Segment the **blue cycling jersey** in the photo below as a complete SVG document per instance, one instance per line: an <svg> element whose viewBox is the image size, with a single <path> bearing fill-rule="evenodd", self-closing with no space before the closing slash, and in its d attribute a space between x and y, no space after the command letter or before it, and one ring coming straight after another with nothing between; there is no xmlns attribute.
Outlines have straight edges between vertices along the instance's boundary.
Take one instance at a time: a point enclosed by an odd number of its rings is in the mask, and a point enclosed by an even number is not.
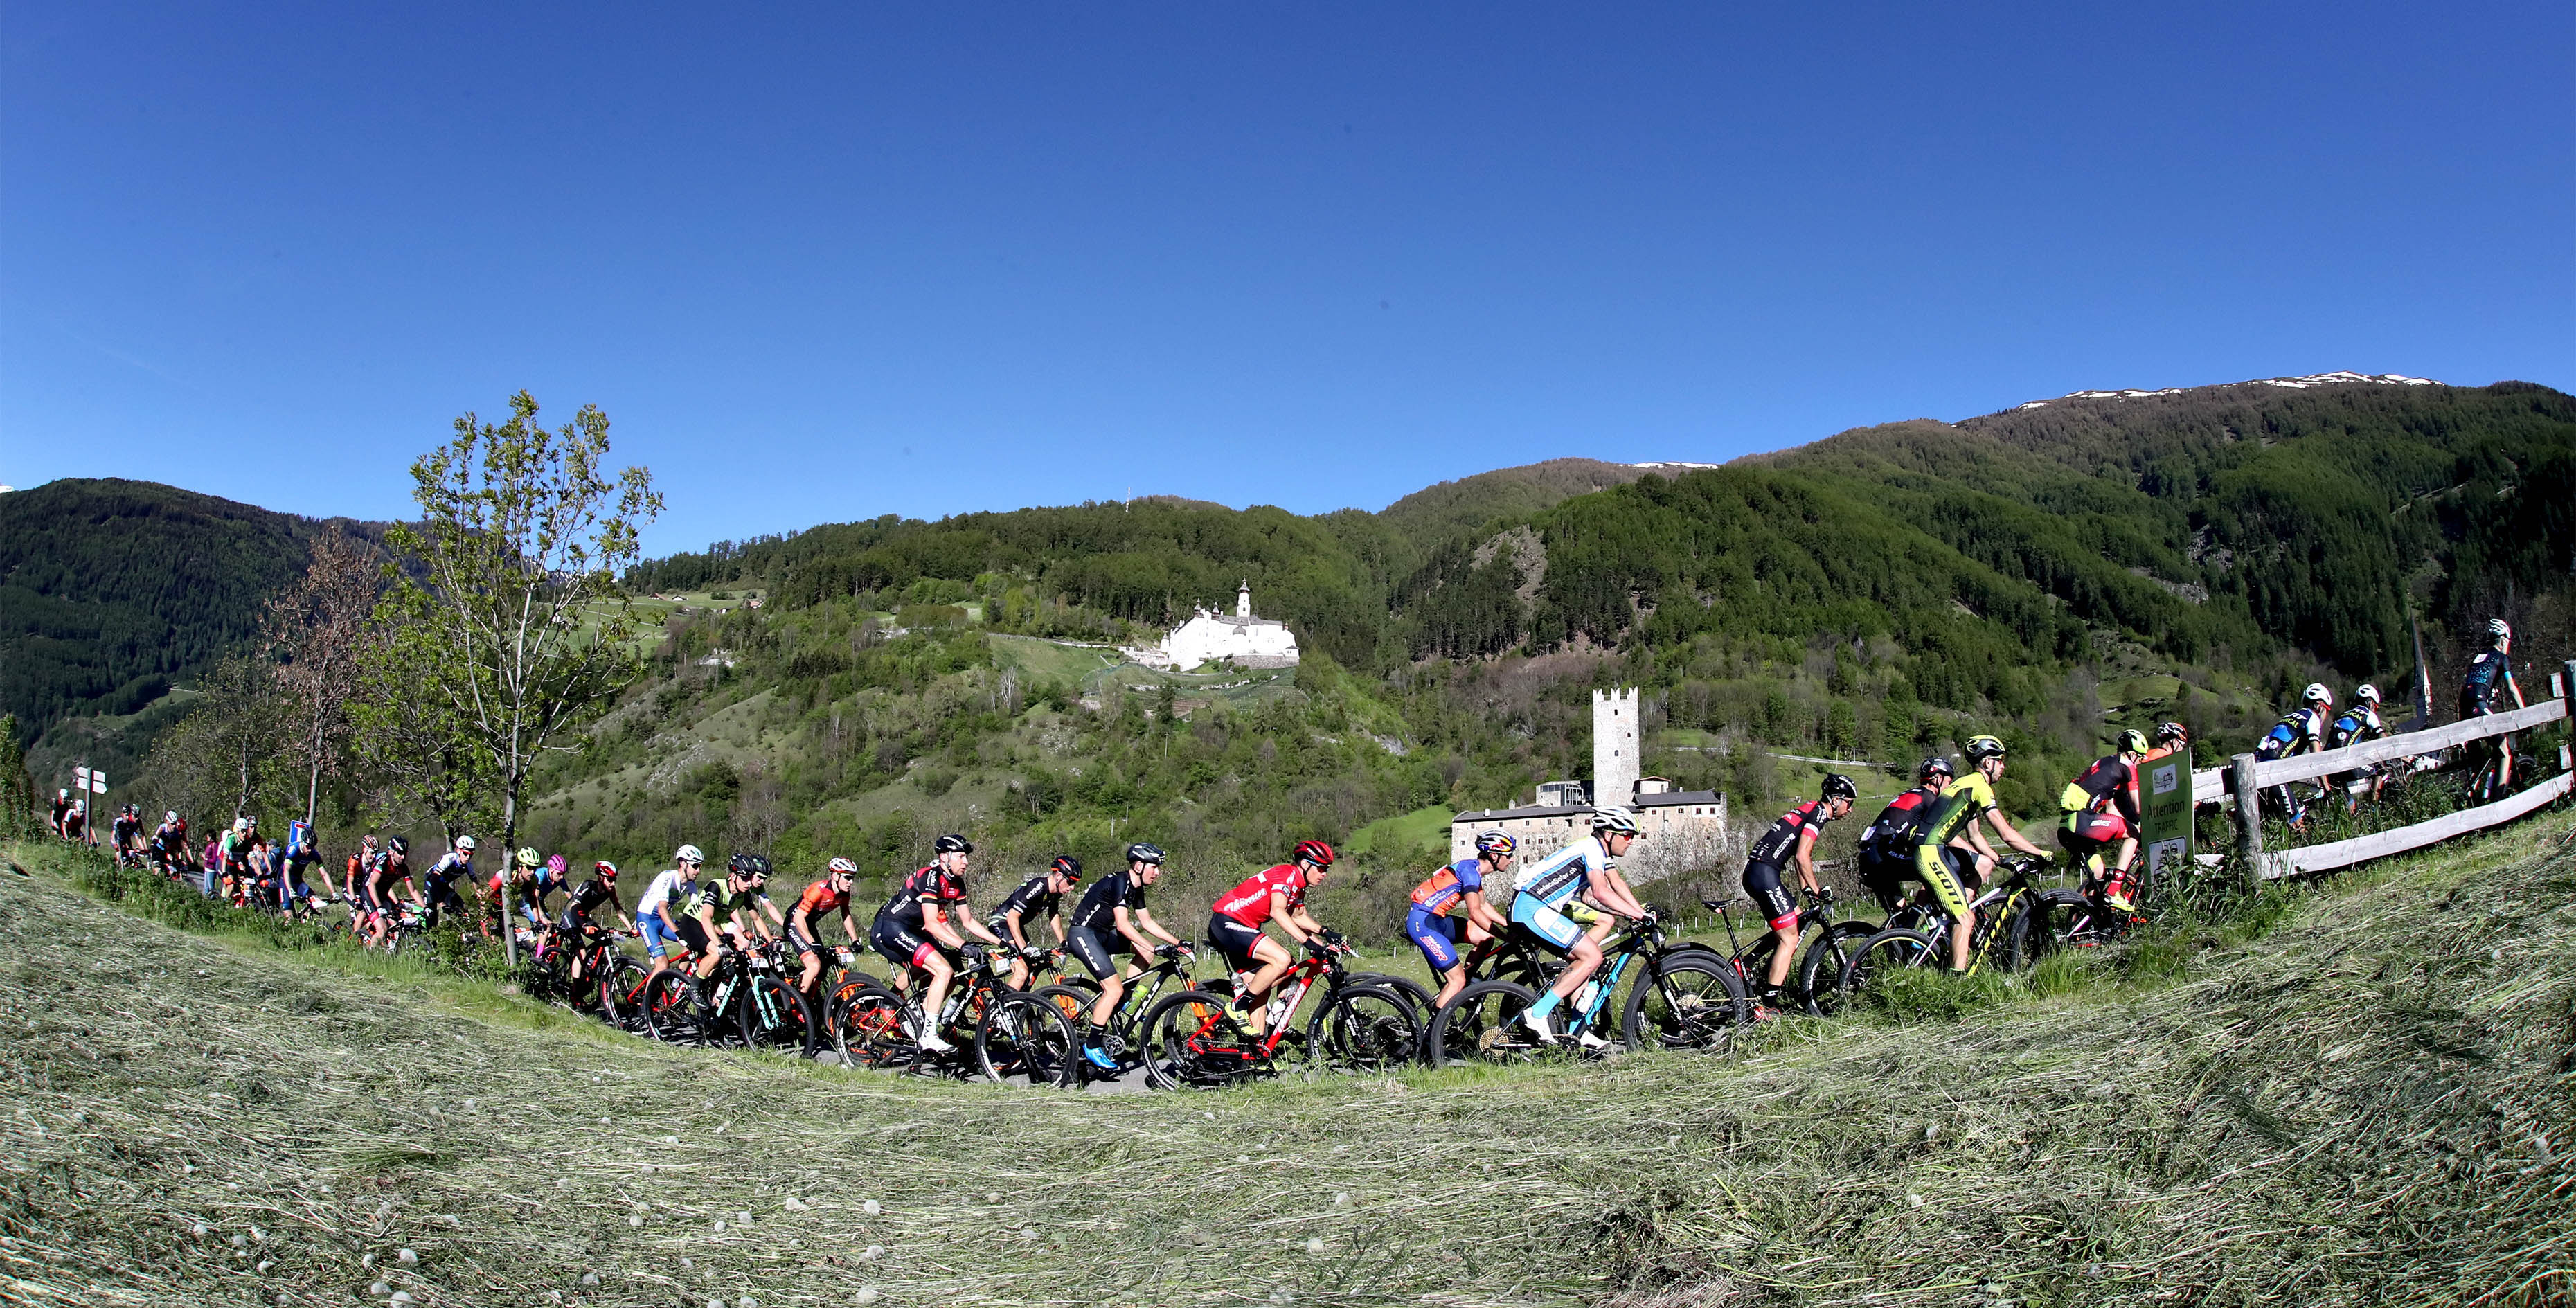
<svg viewBox="0 0 2576 1308"><path fill-rule="evenodd" d="M1529 897L1549 907L1559 906L1589 889L1594 879L1614 866L1611 856L1597 837L1588 837L1555 852L1539 862L1522 876L1518 884L1518 895Z"/></svg>

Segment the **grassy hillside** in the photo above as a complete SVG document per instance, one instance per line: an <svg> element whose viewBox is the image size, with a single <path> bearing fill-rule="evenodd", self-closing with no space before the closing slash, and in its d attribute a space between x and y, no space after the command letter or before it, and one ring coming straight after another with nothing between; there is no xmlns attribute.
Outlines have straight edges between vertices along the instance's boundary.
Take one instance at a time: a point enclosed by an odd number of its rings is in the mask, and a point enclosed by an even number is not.
<svg viewBox="0 0 2576 1308"><path fill-rule="evenodd" d="M2564 810L2508 833L2152 937L2143 945L1974 996L1965 1020L1790 1021L1730 1059L1657 1057L1484 1076L1421 1073L1198 1096L1078 1097L902 1081L756 1058L653 1048L460 982L234 936L185 936L75 893L53 850L12 850L34 876L0 876L6 1139L0 1272L17 1300L71 1304L340 1304L398 1289L422 1304L1282 1303L2349 1304L2564 1301L2576 1207L2566 1063L2576 979L2576 859Z"/></svg>

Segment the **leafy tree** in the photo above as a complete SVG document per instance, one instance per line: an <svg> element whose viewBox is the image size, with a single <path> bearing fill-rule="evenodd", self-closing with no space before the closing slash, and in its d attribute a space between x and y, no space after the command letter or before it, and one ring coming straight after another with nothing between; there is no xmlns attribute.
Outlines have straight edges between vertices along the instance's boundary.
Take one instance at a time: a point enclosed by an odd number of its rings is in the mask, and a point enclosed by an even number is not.
<svg viewBox="0 0 2576 1308"><path fill-rule="evenodd" d="M610 420L596 406L583 406L572 423L551 431L536 421L539 404L524 390L511 397L512 418L496 425L469 413L456 420L453 440L416 460L412 470L422 523L395 527L387 539L419 572L396 571L380 612L393 634L394 674L373 684L396 708L417 709L416 748L450 751L460 770L445 781L487 770L499 789L503 858L517 842L521 799L532 768L543 755L577 748L561 738L600 710L640 673L631 605L616 576L638 558L637 528L662 510L647 470L632 466L612 480L604 474ZM514 935L504 931L505 944L515 964Z"/></svg>
<svg viewBox="0 0 2576 1308"><path fill-rule="evenodd" d="M276 767L286 726L283 701L267 667L252 657L237 655L218 662L199 679L197 707L187 717L156 740L146 767L157 793L170 797L169 806L185 812L229 811L234 819L253 813L258 801L284 798Z"/></svg>

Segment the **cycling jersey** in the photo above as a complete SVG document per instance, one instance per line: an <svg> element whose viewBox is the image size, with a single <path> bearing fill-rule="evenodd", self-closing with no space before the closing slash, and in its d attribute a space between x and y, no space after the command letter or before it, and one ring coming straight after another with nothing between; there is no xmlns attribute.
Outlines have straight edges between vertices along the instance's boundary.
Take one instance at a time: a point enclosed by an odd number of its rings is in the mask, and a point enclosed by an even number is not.
<svg viewBox="0 0 2576 1308"><path fill-rule="evenodd" d="M591 915L604 905L623 909L617 886L602 878L594 877L579 884L568 894L564 908L563 920L568 927L576 928L588 925Z"/></svg>
<svg viewBox="0 0 2576 1308"><path fill-rule="evenodd" d="M881 911L880 916L893 920L914 931L926 930L926 909L936 905L945 914L946 905L964 903L967 893L961 879L934 865L919 869L905 879L896 895Z"/></svg>
<svg viewBox="0 0 2576 1308"><path fill-rule="evenodd" d="M2326 716L2322 710L2308 708L2303 706L2288 713L2278 720L2257 745L2255 752L2258 758L2269 760L2305 752L2314 752L2322 747Z"/></svg>
<svg viewBox="0 0 2576 1308"><path fill-rule="evenodd" d="M1006 922L1013 911L1020 914L1024 927L1038 918L1060 914L1062 910L1062 895L1048 889L1049 875L1042 873L1025 881L1002 900L991 913L991 920L997 923Z"/></svg>
<svg viewBox="0 0 2576 1308"><path fill-rule="evenodd" d="M2357 704L2334 720L2328 731L2328 748L2339 749L2384 736L2388 734L2376 708L2365 704Z"/></svg>
<svg viewBox="0 0 2576 1308"><path fill-rule="evenodd" d="M794 912L803 914L808 927L816 925L822 918L835 911L847 914L850 897L850 892L833 890L828 876L809 885L795 903Z"/></svg>
<svg viewBox="0 0 2576 1308"><path fill-rule="evenodd" d="M1782 815L1749 847L1747 862L1783 867L1801 850L1810 845L1830 818L1823 800L1811 800L1800 803Z"/></svg>
<svg viewBox="0 0 2576 1308"><path fill-rule="evenodd" d="M757 917L757 905L769 901L766 892L755 889L733 890L727 877L719 876L701 882L688 902L687 916L694 918L711 908L714 920L721 928L737 913L750 913Z"/></svg>
<svg viewBox="0 0 2576 1308"><path fill-rule="evenodd" d="M2135 769L2118 755L2114 754L2097 760L2067 786L2060 797L2062 812L2115 811L2133 829L2141 823L2137 794L2138 781Z"/></svg>
<svg viewBox="0 0 2576 1308"><path fill-rule="evenodd" d="M1302 909L1308 887L1303 869L1292 863L1283 863L1264 870L1238 884L1218 898L1213 907L1214 911L1250 927L1259 928L1271 918L1273 895L1284 897L1289 911Z"/></svg>
<svg viewBox="0 0 2576 1308"><path fill-rule="evenodd" d="M1901 792L1863 830L1860 837L1861 848L1865 851L1887 854L1902 850L1909 854L1940 793L1940 788L1926 783Z"/></svg>
<svg viewBox="0 0 2576 1308"><path fill-rule="evenodd" d="M1589 888L1595 878L1613 867L1611 856L1597 837L1586 837L1559 850L1537 863L1521 877L1515 899L1526 897L1550 908L1561 905Z"/></svg>
<svg viewBox="0 0 2576 1308"><path fill-rule="evenodd" d="M454 890L452 882L462 877L470 880L472 873L470 863L459 854L452 852L444 856L422 875L423 902L434 908L452 905L461 909L464 901Z"/></svg>
<svg viewBox="0 0 2576 1308"><path fill-rule="evenodd" d="M1134 911L1144 909L1144 887L1128 872L1119 872L1101 879L1086 892L1077 906L1070 925L1109 935L1116 933L1115 910L1122 907Z"/></svg>
<svg viewBox="0 0 2576 1308"><path fill-rule="evenodd" d="M642 919L663 914L666 909L671 918L682 916L685 904L695 895L696 883L676 869L662 871L650 883L637 905L637 916Z"/></svg>
<svg viewBox="0 0 2576 1308"><path fill-rule="evenodd" d="M2508 656L2502 652L2490 649L2477 655L2468 667L2459 695L2459 710L2462 717L2486 715L2495 712L2498 700L2512 680Z"/></svg>
<svg viewBox="0 0 2576 1308"><path fill-rule="evenodd" d="M1470 857L1442 869L1416 887L1409 898L1414 911L1436 916L1447 916L1462 903L1466 894L1483 892L1483 866L1480 860Z"/></svg>
<svg viewBox="0 0 2576 1308"><path fill-rule="evenodd" d="M1961 835L1980 817L1995 810L1998 806L1991 784L1981 771L1971 771L1968 775L1958 778L1942 790L1941 797L1917 838L1917 848L1940 846Z"/></svg>
<svg viewBox="0 0 2576 1308"><path fill-rule="evenodd" d="M123 848L131 841L139 838L141 829L139 820L120 815L112 824L112 837L118 847Z"/></svg>

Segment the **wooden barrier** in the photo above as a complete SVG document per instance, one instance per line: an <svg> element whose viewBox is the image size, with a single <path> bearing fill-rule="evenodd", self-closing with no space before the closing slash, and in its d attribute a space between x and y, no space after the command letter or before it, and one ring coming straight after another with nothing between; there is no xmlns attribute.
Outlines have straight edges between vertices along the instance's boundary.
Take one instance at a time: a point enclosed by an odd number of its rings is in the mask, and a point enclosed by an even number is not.
<svg viewBox="0 0 2576 1308"><path fill-rule="evenodd" d="M2480 807L2461 810L2434 820L2345 840L2257 856L2265 879L2343 868L2372 859L2414 850L2448 839L2516 819L2569 794L2576 776L2564 772L2512 796Z"/></svg>
<svg viewBox="0 0 2576 1308"><path fill-rule="evenodd" d="M2569 701L2562 697L2503 713L2467 719L2422 731L2377 739L2341 749L2255 762L2251 784L2266 789L2294 781L2310 780L2338 773L2359 771L2386 760L2441 751L2482 738L2530 729L2569 717ZM2195 770L2193 781L2195 803L2215 803L2237 789L2232 767Z"/></svg>

